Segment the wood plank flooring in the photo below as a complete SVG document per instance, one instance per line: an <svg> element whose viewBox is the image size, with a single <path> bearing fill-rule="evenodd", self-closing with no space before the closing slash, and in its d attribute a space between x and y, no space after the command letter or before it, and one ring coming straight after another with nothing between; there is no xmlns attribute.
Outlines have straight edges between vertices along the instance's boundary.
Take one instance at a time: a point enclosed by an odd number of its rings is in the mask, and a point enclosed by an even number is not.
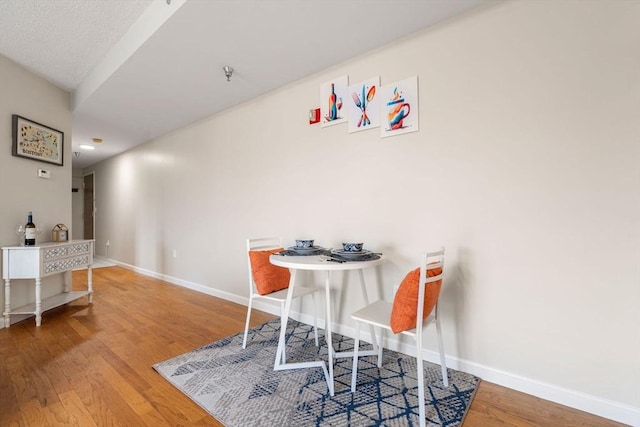
<svg viewBox="0 0 640 427"><path fill-rule="evenodd" d="M33 317L0 331L0 426L147 426L222 426L217 421L166 381L150 367L154 364L243 330L246 307L182 288L117 267L94 269L94 303L87 306L85 298L45 313L41 327L36 328ZM482 381L463 426L621 426L614 422ZM272 319L272 315L254 310L251 321L253 326ZM86 284L86 271L75 271L73 283Z"/></svg>

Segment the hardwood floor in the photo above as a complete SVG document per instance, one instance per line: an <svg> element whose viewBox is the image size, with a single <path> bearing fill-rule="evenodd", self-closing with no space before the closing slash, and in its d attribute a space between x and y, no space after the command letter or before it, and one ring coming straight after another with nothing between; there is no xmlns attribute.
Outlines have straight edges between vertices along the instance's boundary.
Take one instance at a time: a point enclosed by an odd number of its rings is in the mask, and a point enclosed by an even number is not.
<svg viewBox="0 0 640 427"><path fill-rule="evenodd" d="M87 307L85 298L45 313L41 327L36 328L32 318L0 330L0 426L55 426L59 425L94 426L222 426L217 421L166 381L150 367L156 363L241 331L244 326L246 307L182 288L117 267L94 269L94 303ZM617 426L622 425L601 418L482 381L463 426ZM270 314L254 311L251 324L257 325L273 318ZM86 283L86 270L74 273L74 283Z"/></svg>

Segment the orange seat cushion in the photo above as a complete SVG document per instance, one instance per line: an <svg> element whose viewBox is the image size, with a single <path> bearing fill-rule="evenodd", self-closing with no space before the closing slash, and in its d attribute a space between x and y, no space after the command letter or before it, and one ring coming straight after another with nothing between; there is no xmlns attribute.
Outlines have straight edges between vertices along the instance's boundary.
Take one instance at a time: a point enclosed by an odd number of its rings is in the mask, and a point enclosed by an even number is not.
<svg viewBox="0 0 640 427"><path fill-rule="evenodd" d="M420 273L420 267L408 273L402 281L394 298L390 323L392 331L396 334L416 327L418 296ZM426 318L432 311L438 299L442 283L442 279L435 282L427 284L425 289L423 318ZM427 270L427 277L431 277L436 276L442 273L442 267L432 268Z"/></svg>
<svg viewBox="0 0 640 427"><path fill-rule="evenodd" d="M283 247L274 249L261 251L249 251L249 255L253 277L257 290L260 295L264 295L289 287L290 273L288 269L271 264L269 260L270 255L282 251Z"/></svg>

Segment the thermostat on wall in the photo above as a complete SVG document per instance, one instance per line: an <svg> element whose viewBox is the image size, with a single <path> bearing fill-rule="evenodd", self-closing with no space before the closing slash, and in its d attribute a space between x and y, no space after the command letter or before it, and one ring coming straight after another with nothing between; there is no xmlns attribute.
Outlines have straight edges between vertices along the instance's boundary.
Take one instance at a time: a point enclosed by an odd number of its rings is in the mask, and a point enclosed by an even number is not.
<svg viewBox="0 0 640 427"><path fill-rule="evenodd" d="M38 169L38 177L48 179L50 178L50 171L42 169Z"/></svg>

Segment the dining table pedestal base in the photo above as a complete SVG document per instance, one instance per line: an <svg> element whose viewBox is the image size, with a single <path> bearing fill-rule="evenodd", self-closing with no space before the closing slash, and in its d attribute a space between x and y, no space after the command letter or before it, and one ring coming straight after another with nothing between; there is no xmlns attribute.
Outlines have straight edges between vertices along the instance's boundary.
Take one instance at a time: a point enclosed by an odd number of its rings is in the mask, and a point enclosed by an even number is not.
<svg viewBox="0 0 640 427"><path fill-rule="evenodd" d="M331 262L329 257L323 255L311 256L285 256L273 254L269 259L272 264L290 269L291 276L284 311L282 315L281 329L275 359L274 370L284 370L322 367L330 395L334 397L334 373L333 366L335 359L340 358L353 357L353 352L335 352L332 341L332 320L330 276L330 271L337 271L358 270L363 300L363 306L369 304L368 296L365 283L363 269L373 267L383 262L384 258L381 255L378 259L366 261L358 261L339 263ZM285 355L287 322L290 312L292 297L296 283L297 270L325 271L325 303L326 315L325 322L326 340L328 351L328 360L318 360L287 363ZM375 334L371 325L371 335L374 346L376 349ZM358 352L363 355L372 354L378 354L373 351Z"/></svg>

